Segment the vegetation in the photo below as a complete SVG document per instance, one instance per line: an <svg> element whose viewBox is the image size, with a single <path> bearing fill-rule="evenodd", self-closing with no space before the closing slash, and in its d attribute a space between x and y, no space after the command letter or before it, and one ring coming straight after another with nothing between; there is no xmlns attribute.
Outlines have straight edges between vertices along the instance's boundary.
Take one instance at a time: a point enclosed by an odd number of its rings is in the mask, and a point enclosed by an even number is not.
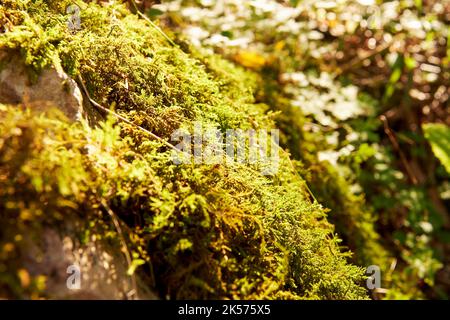
<svg viewBox="0 0 450 320"><path fill-rule="evenodd" d="M381 298L448 298L448 292L448 192L448 174L443 167L443 147L448 139L448 84L449 80L448 39L449 4L441 1L305 1L265 1L251 2L229 1L171 1L155 6L153 12L172 29L177 25L179 34L200 46L206 47L260 74L263 82L259 99L269 104L272 110L281 111L275 121L285 134L283 142L294 158L301 161L305 176L318 201L330 209L329 218L346 245L354 252L354 261L361 265L378 264L383 270L383 287L389 289ZM431 122L439 122L439 147L432 141L433 150L441 162L437 161L428 145L429 133L424 135L421 124L432 127Z"/></svg>
<svg viewBox="0 0 450 320"><path fill-rule="evenodd" d="M287 299L448 298L450 287L448 282L449 240L448 208L449 196L449 64L448 25L450 6L439 1L197 1L170 1L151 6L145 1L81 1L3 0L0 5L0 72L7 63L5 56L20 56L34 82L44 70L53 66L66 72L84 92L85 105L93 101L113 111L71 122L56 107L40 113L30 103L0 104L0 298L52 298L52 293L46 286L48 275L37 274L25 267L22 258L29 248L28 238L38 237L48 225L64 231L66 221L75 218L83 222L76 229L76 241L83 244L93 237L128 257L128 276L141 278L139 285L157 293L160 298L219 299ZM176 128L192 131L195 123L225 132L230 129L281 130L280 168L274 175L262 175L260 163L206 164L174 164L169 140ZM365 268L371 265L381 266L382 288L371 292L366 287ZM67 6L75 4L80 8L80 29L68 28Z"/></svg>

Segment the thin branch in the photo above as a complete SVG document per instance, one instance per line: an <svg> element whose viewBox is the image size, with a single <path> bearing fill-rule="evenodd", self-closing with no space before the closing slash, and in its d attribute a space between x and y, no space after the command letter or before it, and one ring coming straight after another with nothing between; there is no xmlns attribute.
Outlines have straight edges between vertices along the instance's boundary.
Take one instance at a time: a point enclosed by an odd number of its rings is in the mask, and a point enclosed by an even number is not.
<svg viewBox="0 0 450 320"><path fill-rule="evenodd" d="M407 160L403 152L401 151L400 146L397 140L395 135L389 126L389 124L386 115L382 115L378 118L383 122L384 126L384 130L390 141L395 150L396 151L397 151L400 157L402 163L411 181L414 185L418 185L418 181L409 165Z"/></svg>
<svg viewBox="0 0 450 320"><path fill-rule="evenodd" d="M286 156L294 173L295 174L303 181L306 188L309 194L314 201L314 204L320 204L309 187L308 184L305 179L301 177L294 165L290 157L290 154L278 145L277 146Z"/></svg>
<svg viewBox="0 0 450 320"><path fill-rule="evenodd" d="M388 49L397 41L404 35L400 34L395 36L389 41L381 44L371 51L361 57L356 57L342 67L337 70L334 74L334 77L338 77L338 76L356 66L360 65L364 60L369 59L378 54L379 54Z"/></svg>
<svg viewBox="0 0 450 320"><path fill-rule="evenodd" d="M137 13L140 16L144 19L156 30L174 47L178 47L176 43L171 39L152 21L144 14L141 12L136 3L134 0L131 0L131 2Z"/></svg>
<svg viewBox="0 0 450 320"><path fill-rule="evenodd" d="M105 210L107 211L111 218L115 227L117 232L118 232L121 243L124 249L124 253L127 261L128 266L128 270L131 267L132 263L131 255L130 253L118 219L115 214L104 200L102 200L101 203ZM131 275L132 290L133 291L129 293L131 297L132 296L134 295L138 300L138 295L137 284L136 279L134 274Z"/></svg>
<svg viewBox="0 0 450 320"><path fill-rule="evenodd" d="M134 127L139 130L144 132L149 135L153 138L161 142L168 147L178 152L182 152L182 151L178 149L173 145L146 129L140 126L135 124L129 120L113 111L101 105L91 98L89 93L81 76L82 75L78 75L78 78L81 85L87 97L91 103L93 105L97 108L107 113L111 114L120 120Z"/></svg>

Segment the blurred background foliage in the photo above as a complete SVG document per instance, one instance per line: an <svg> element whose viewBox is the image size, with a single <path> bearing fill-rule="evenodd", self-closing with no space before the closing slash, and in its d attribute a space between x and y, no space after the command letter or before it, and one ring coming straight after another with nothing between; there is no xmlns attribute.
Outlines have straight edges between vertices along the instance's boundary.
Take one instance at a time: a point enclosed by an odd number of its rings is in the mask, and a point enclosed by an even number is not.
<svg viewBox="0 0 450 320"><path fill-rule="evenodd" d="M376 298L450 298L450 238L449 205L450 201L449 166L450 145L449 72L450 46L449 39L450 1L416 0L383 1L369 0L347 0L329 1L301 0L279 1L199 0L190 1L140 1L140 5L150 17L161 24L185 50L201 50L217 53L259 75L261 85L256 97L278 112L277 123L283 132L282 142L296 160L297 169L306 177L318 201L329 208L329 219L336 225L336 231L344 240L343 244L354 252L353 261L364 266L377 263L383 270L382 289L372 294Z"/></svg>

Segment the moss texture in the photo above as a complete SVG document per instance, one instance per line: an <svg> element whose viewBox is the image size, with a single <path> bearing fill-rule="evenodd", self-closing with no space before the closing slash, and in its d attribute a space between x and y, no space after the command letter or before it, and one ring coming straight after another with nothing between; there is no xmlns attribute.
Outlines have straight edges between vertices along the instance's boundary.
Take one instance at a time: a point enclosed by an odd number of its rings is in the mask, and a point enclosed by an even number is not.
<svg viewBox="0 0 450 320"><path fill-rule="evenodd" d="M106 241L117 243L119 236L106 212L110 209L117 215L126 230L126 240L138 266L137 272L149 281L145 284L166 298L360 299L368 297L364 288L364 270L349 263L350 253L342 251L323 207L316 202L312 203L305 181L294 167L287 153L281 153L280 170L273 176L263 176L255 165L174 165L171 158L171 151L162 143L151 139L136 128L109 118L92 128L85 121L71 124L56 112L37 115L23 106L1 106L0 110L0 270L0 295L7 297L51 296L37 278L25 289L17 273L21 263L15 257L15 248L20 246L20 235L38 229L41 224L57 225L69 215L82 216L92 228L80 231L80 242L86 232L93 232ZM172 46L146 21L131 13L124 4L100 4L80 1L82 29L75 33L68 31L65 10L70 1L6 1L0 8L0 21L7 21L0 37L0 48L20 53L31 72L37 75L44 68L57 64L75 79L82 76L93 99L166 140L178 127L188 127L195 121L222 129L273 129L274 117L267 106L256 102L253 93L259 83L254 76L218 58Z"/></svg>

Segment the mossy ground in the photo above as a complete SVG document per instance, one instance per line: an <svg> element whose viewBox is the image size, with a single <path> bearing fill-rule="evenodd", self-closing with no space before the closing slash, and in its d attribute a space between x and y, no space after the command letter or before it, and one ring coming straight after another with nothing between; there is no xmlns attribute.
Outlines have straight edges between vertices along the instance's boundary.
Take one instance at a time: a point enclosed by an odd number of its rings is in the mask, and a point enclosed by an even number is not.
<svg viewBox="0 0 450 320"><path fill-rule="evenodd" d="M293 167L287 153L281 153L280 170L273 176L263 176L255 165L173 165L170 151L160 142L153 140L134 127L108 119L91 129L85 121L70 124L58 113L36 114L22 106L3 106L0 112L0 217L2 228L0 243L0 295L7 297L29 297L45 291L44 286L21 287L17 271L20 266L13 256L19 236L43 224L57 224L70 215L82 216L92 228L80 231L80 240L85 232L93 232L106 241L117 243L119 237L106 211L113 210L127 231L126 239L136 261L145 263L135 271L149 280L147 285L163 297L180 298L233 298L358 299L367 297L364 282L364 270L348 263L350 254L342 251L323 207L317 203L312 203L304 180ZM175 129L200 121L206 126L216 126L222 129L274 129L274 116L266 105L255 102L254 93L259 82L254 76L218 58L172 46L144 20L133 14L122 4L100 4L80 1L82 29L72 34L66 24L68 16L64 13L69 1L23 1L5 1L0 8L0 20L8 22L0 38L0 48L21 53L25 63L36 73L52 64L59 64L73 78L83 77L93 99L166 140Z"/></svg>

